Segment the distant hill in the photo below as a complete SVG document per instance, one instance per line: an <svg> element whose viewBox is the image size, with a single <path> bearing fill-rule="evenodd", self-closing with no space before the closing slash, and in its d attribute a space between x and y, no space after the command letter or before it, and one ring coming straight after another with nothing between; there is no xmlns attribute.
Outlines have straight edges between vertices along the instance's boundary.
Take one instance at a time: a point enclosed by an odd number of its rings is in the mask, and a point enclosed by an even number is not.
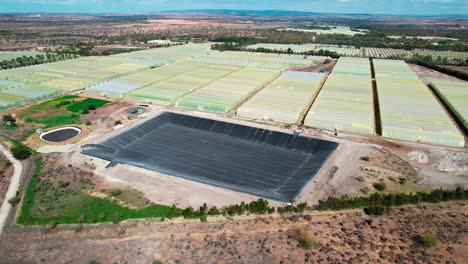
<svg viewBox="0 0 468 264"><path fill-rule="evenodd" d="M313 12L296 11L282 10L241 10L219 9L205 9L201 10L179 10L163 11L160 13L198 13L207 14L220 15L243 16L303 16L316 15L321 13Z"/></svg>

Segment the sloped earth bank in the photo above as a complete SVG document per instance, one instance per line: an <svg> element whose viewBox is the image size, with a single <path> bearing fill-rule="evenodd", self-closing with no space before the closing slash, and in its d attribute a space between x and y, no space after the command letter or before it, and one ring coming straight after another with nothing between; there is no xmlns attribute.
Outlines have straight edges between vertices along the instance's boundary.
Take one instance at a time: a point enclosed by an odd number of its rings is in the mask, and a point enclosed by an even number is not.
<svg viewBox="0 0 468 264"><path fill-rule="evenodd" d="M2 263L86 263L93 261L100 263L152 263L155 259L165 263L348 263L465 263L468 256L468 247L467 218L468 206L465 201L452 203L429 204L418 207L408 207L394 208L384 217L370 217L363 214L361 210L351 210L339 212L315 212L307 215L273 216L247 216L231 219L222 217L209 219L206 223L195 220L145 220L122 223L118 225L110 224L87 226L80 232L75 232L73 226L60 226L51 231L45 232L43 227L20 227L0 236L0 254ZM294 237L295 232L298 228L309 231L316 246L310 249L303 249ZM427 248L421 245L417 238L420 234L430 234L437 238L438 242L434 248Z"/></svg>

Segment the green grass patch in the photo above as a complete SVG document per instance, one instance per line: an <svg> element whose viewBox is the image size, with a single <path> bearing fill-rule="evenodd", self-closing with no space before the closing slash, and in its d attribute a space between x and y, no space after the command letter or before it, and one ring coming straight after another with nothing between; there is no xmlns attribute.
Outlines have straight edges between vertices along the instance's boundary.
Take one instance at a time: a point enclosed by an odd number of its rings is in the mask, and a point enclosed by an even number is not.
<svg viewBox="0 0 468 264"><path fill-rule="evenodd" d="M159 217L171 217L175 214L171 207L154 204L141 209L132 209L121 206L107 199L90 196L82 190L74 190L63 188L54 188L49 181L41 179L42 160L39 157L36 161L35 171L24 196L21 210L21 214L18 218L18 223L23 225L46 224L53 222L60 224L69 223L79 223L118 222L126 219ZM181 210L176 208L176 213L180 214Z"/></svg>
<svg viewBox="0 0 468 264"><path fill-rule="evenodd" d="M29 117L25 119L25 122L31 123L44 124L46 128L48 127L52 127L70 124L79 124L80 122L80 115L78 114L70 114L66 113L66 115L53 115L47 116Z"/></svg>
<svg viewBox="0 0 468 264"><path fill-rule="evenodd" d="M74 104L76 99L79 99L79 96L73 95L67 95L43 102L37 105L32 106L19 113L18 116L28 123L33 123L45 125L45 128L50 127L60 126L70 124L75 124L80 123L80 114L66 110L70 105Z"/></svg>
<svg viewBox="0 0 468 264"><path fill-rule="evenodd" d="M67 108L68 111L75 112L75 113L84 111L85 110L93 110L92 108L96 109L110 102L106 100L105 100L90 98L89 98L84 99L84 100L70 104Z"/></svg>

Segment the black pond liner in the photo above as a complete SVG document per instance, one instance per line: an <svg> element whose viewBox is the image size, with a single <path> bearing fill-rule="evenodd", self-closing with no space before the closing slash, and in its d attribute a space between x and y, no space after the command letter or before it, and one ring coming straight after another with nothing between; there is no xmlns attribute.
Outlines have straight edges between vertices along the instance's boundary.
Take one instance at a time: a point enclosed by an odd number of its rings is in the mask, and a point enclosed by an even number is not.
<svg viewBox="0 0 468 264"><path fill-rule="evenodd" d="M41 136L41 139L46 141L53 142L62 142L72 138L81 133L77 130L73 128L64 128L51 132L47 132Z"/></svg>
<svg viewBox="0 0 468 264"><path fill-rule="evenodd" d="M208 184L285 202L292 201L315 175L330 155L337 148L338 143L236 124L166 112L99 144L84 145L81 153L110 161L112 163L123 163Z"/></svg>

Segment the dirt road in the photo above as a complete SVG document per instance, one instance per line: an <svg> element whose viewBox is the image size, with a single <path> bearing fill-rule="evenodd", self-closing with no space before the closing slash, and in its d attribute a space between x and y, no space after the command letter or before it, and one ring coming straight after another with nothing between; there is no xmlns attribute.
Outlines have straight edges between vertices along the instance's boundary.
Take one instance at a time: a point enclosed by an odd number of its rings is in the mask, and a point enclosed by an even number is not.
<svg viewBox="0 0 468 264"><path fill-rule="evenodd" d="M12 207L8 202L9 199L15 196L17 191L19 187L21 175L22 175L23 167L20 161L16 160L8 150L4 146L0 144L0 150L14 166L14 172L4 201L0 209L0 235L3 230L7 217Z"/></svg>

